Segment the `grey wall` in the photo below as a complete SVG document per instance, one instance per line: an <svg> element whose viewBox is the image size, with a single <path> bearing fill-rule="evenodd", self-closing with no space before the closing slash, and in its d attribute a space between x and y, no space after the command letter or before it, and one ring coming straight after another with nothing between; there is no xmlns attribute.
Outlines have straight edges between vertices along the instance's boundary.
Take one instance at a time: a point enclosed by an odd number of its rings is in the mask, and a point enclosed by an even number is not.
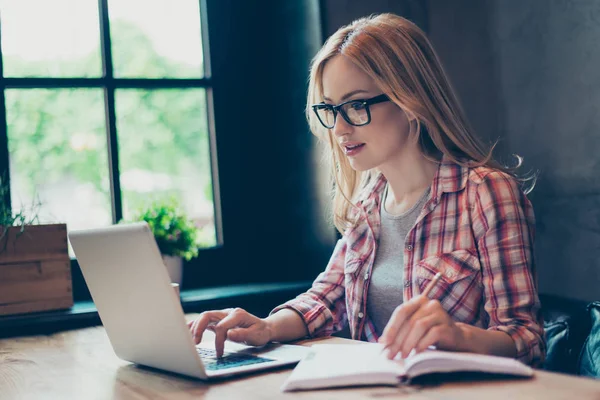
<svg viewBox="0 0 600 400"><path fill-rule="evenodd" d="M456 0L390 1L326 0L326 33L331 33L340 25L360 16L375 12L394 12L412 19L428 33L457 91L473 127L486 140L500 139L498 155L506 160L511 152L525 156L524 170L535 169L541 173L536 187L529 197L533 201L537 219L536 255L540 292L588 301L600 299L600 156L600 3L596 0Z"/></svg>
<svg viewBox="0 0 600 400"><path fill-rule="evenodd" d="M340 27L350 23L354 20L371 14L389 12L406 17L418 24L421 28L426 29L427 19L427 6L426 1L418 0L371 0L367 1L359 0L321 0L323 12L323 28L325 36L328 37L332 34Z"/></svg>
<svg viewBox="0 0 600 400"><path fill-rule="evenodd" d="M593 0L452 1L429 0L429 35L449 72L475 128L485 137L502 139L501 153L517 153L525 157L525 167L541 171L538 184L530 196L536 212L537 222L536 253L540 292L584 300L600 300L600 82L600 2Z"/></svg>

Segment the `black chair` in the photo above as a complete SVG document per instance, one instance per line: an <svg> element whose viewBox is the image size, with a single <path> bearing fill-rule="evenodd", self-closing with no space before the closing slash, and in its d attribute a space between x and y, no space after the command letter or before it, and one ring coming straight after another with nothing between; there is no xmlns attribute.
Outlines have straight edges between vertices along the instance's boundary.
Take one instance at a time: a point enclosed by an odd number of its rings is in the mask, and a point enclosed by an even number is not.
<svg viewBox="0 0 600 400"><path fill-rule="evenodd" d="M579 362L579 369L578 374L584 376L592 377L600 379L600 302L592 302L587 308L591 322L591 327L590 332L582 347Z"/></svg>
<svg viewBox="0 0 600 400"><path fill-rule="evenodd" d="M567 299L561 297L548 295L540 295L544 320L544 328L546 336L547 346L546 360L542 368L549 371L564 373L575 375L579 373L579 356L584 343L590 331L590 323L585 302Z"/></svg>

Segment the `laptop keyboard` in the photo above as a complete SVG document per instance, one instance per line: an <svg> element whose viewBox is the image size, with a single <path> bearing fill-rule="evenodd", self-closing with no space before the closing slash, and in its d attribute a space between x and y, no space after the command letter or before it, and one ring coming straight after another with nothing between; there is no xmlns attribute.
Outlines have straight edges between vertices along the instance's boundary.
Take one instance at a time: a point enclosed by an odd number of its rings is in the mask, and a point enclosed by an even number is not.
<svg viewBox="0 0 600 400"><path fill-rule="evenodd" d="M243 366L262 363L272 361L274 360L246 354L226 353L220 358L216 358L216 351L212 349L196 348L206 370L218 370Z"/></svg>

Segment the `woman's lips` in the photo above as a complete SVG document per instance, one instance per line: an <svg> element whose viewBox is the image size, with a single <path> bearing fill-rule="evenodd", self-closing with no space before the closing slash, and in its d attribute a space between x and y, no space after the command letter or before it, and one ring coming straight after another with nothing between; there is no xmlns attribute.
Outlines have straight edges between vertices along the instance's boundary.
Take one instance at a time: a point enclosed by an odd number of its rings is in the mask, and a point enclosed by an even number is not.
<svg viewBox="0 0 600 400"><path fill-rule="evenodd" d="M357 143L355 144L345 144L344 147L344 151L347 156L354 156L357 154L365 147L365 143Z"/></svg>

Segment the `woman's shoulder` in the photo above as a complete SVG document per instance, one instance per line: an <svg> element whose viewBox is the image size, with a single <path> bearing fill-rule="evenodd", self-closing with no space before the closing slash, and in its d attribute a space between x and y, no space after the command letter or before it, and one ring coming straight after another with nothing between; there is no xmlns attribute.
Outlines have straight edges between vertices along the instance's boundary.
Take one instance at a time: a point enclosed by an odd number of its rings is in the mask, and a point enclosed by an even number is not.
<svg viewBox="0 0 600 400"><path fill-rule="evenodd" d="M473 208L477 203L481 207L487 210L497 210L499 207L504 209L503 213L507 213L507 207L523 207L529 210L532 206L527 196L528 191L525 186L527 185L527 180L520 179L516 176L500 169L486 166L479 166L470 168L468 176L467 191L469 198L469 202Z"/></svg>
<svg viewBox="0 0 600 400"><path fill-rule="evenodd" d="M466 184L466 192L469 198L469 203L473 206L477 203L495 207L500 204L519 203L528 203L527 194L527 180L523 180L510 173L500 169L488 166L476 166L474 167L469 167L467 183Z"/></svg>
<svg viewBox="0 0 600 400"><path fill-rule="evenodd" d="M485 184L505 186L519 186L519 180L513 175L500 169L489 166L474 166L472 167L468 167L468 183L472 186L480 186L481 184Z"/></svg>

